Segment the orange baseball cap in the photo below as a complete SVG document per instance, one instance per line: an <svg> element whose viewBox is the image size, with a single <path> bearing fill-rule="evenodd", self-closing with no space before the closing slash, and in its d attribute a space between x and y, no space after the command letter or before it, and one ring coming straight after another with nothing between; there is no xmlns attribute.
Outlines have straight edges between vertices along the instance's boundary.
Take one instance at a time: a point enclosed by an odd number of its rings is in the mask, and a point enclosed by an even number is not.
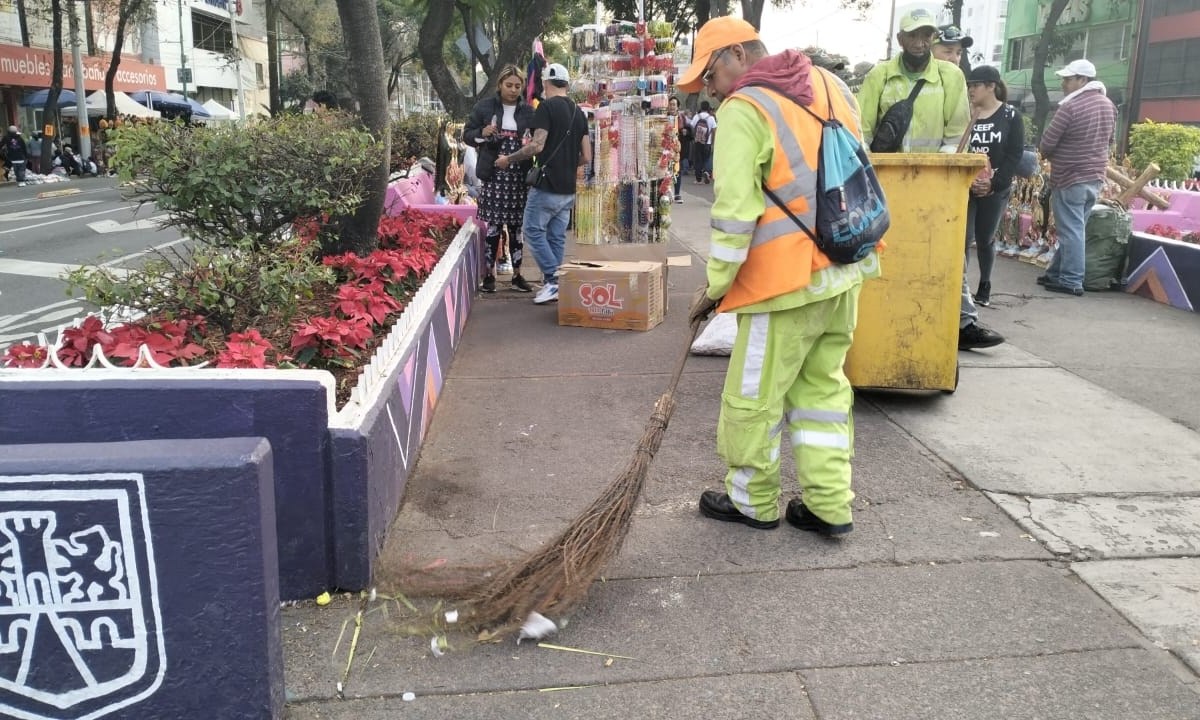
<svg viewBox="0 0 1200 720"><path fill-rule="evenodd" d="M761 39L754 27L742 19L730 16L724 16L712 19L705 23L696 35L692 63L682 76L676 86L688 94L701 91L704 84L701 77L714 54L724 48L744 42Z"/></svg>

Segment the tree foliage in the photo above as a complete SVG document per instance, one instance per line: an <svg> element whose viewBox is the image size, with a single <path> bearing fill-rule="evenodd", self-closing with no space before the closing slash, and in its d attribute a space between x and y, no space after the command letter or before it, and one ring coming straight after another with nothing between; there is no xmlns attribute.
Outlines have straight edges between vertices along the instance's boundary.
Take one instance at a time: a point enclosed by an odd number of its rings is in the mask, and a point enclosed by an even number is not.
<svg viewBox="0 0 1200 720"><path fill-rule="evenodd" d="M154 13L154 0L92 0L88 7L93 16L107 20L116 18L112 33L113 40L109 65L105 75L106 116L110 119L115 118L117 113L115 103L115 78L119 69L127 33L134 27L152 18Z"/></svg>
<svg viewBox="0 0 1200 720"><path fill-rule="evenodd" d="M116 152L112 161L122 180L131 183L130 197L140 203L154 203L167 214L166 223L194 240L218 247L250 245L256 248L272 248L286 238L294 223L301 219L351 213L361 205L367 191L368 171L382 153L381 148L350 114L330 113L259 118L238 126L216 124L197 128L174 122L127 125L115 130Z"/></svg>

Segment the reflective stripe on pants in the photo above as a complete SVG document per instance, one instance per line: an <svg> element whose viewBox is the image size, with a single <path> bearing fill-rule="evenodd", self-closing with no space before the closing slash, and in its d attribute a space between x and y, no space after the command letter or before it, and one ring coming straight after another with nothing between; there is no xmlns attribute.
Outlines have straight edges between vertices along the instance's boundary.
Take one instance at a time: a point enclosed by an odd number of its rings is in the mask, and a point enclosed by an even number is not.
<svg viewBox="0 0 1200 720"><path fill-rule="evenodd" d="M741 513L767 522L779 518L780 474L780 438L786 436L792 444L803 501L814 514L832 524L851 523L851 458L853 454L853 391L842 369L856 323L860 285L841 295L793 309L770 313L738 315L738 330L724 386L718 430L718 452L728 467L725 489Z"/></svg>

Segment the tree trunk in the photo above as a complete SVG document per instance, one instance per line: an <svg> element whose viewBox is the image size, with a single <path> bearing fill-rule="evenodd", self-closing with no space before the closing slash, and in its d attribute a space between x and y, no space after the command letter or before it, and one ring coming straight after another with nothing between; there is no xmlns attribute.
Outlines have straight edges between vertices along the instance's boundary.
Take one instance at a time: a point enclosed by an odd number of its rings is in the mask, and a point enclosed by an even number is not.
<svg viewBox="0 0 1200 720"><path fill-rule="evenodd" d="M447 64L443 51L446 36L454 19L455 7L454 0L430 0L428 9L419 29L418 49L427 74L434 89L448 114L454 117L466 117L471 107L471 102L463 93Z"/></svg>
<svg viewBox="0 0 1200 720"><path fill-rule="evenodd" d="M1045 82L1045 70L1048 58L1049 47L1055 36L1057 24L1069 0L1052 0L1044 27L1035 50L1031 72L1031 86L1035 99L1035 110L1033 118L1035 141L1040 141L1050 109L1050 101Z"/></svg>
<svg viewBox="0 0 1200 720"><path fill-rule="evenodd" d="M27 18L26 15L26 5L25 0L17 0L16 7L18 14L19 28L22 46L30 47L30 42Z"/></svg>
<svg viewBox="0 0 1200 720"><path fill-rule="evenodd" d="M742 18L751 24L756 30L760 30L761 19L764 7L765 0L741 0L742 14ZM957 0L959 3L963 0Z"/></svg>
<svg viewBox="0 0 1200 720"><path fill-rule="evenodd" d="M53 57L51 83L43 113L44 125L51 128L52 135L48 135L43 143L41 166L46 169L51 167L53 144L52 138L56 136L60 126L58 104L63 84L63 51L62 8L60 0L50 0L50 10L52 18L52 33Z"/></svg>
<svg viewBox="0 0 1200 720"><path fill-rule="evenodd" d="M105 77L106 118L112 119L116 117L114 82L119 68L125 33L131 11L131 5L135 4L138 0L124 0L120 5L118 12L118 19L116 27L111 58Z"/></svg>
<svg viewBox="0 0 1200 720"><path fill-rule="evenodd" d="M279 66L279 40L278 36L279 14L277 0L265 0L264 5L267 37L269 88L269 112L273 117L281 111L280 87L281 81Z"/></svg>
<svg viewBox="0 0 1200 720"><path fill-rule="evenodd" d="M97 54L95 36L95 28L93 14L92 2L84 1L84 17L87 53L90 57Z"/></svg>
<svg viewBox="0 0 1200 720"><path fill-rule="evenodd" d="M338 12L342 26L361 119L369 132L382 143L379 161L371 171L365 200L353 216L343 219L340 224L340 250L366 254L376 247L378 223L383 210L389 170L390 150L389 116L386 89L386 73L376 5L372 0L338 0Z"/></svg>
<svg viewBox="0 0 1200 720"><path fill-rule="evenodd" d="M446 36L455 18L456 5L454 0L430 0L428 10L419 30L418 51L430 82L446 110L453 117L466 118L475 99L464 95L448 66L443 51ZM554 14L555 0L532 0L527 10L514 19L507 27L508 33L496 49L496 58L484 88L492 87L495 73L509 63L522 66L533 42L543 31Z"/></svg>

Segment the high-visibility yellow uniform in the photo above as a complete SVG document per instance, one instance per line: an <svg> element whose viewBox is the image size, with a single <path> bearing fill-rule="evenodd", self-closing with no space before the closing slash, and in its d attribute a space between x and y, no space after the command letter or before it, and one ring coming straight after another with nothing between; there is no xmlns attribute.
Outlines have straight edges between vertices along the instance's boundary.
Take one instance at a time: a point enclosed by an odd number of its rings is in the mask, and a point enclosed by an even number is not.
<svg viewBox="0 0 1200 720"><path fill-rule="evenodd" d="M717 115L722 134L715 146L715 200L712 210L712 234L707 271L710 298L722 298L719 310L738 314L738 332L725 382L718 431L718 452L728 467L725 490L740 512L763 522L779 519L780 443L785 434L793 447L804 503L812 513L830 524L851 523L852 390L842 370L857 320L858 294L864 279L880 274L876 252L855 265L833 265L782 210L764 199L764 183L810 228L815 228L815 198L821 125L783 94L757 85L736 90L721 106ZM809 69L813 112L826 118L831 103L835 117L860 137L857 106L847 87L832 74L813 66Z"/></svg>

